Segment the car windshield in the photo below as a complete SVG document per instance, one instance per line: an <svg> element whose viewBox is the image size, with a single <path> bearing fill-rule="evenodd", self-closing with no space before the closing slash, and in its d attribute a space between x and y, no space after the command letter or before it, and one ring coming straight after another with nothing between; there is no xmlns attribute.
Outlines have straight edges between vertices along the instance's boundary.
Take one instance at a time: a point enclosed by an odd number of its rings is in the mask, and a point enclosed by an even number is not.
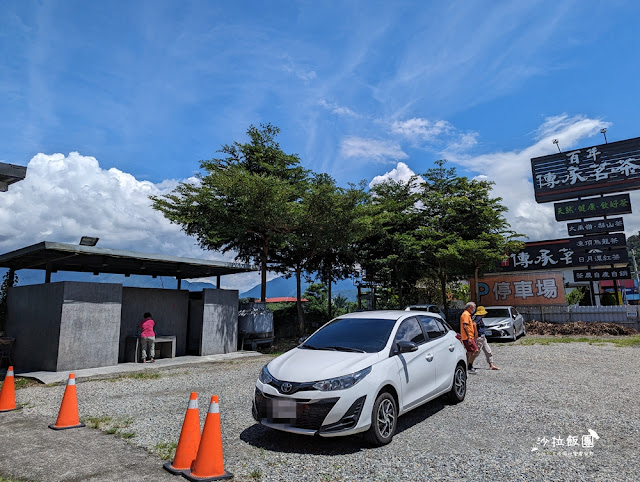
<svg viewBox="0 0 640 482"><path fill-rule="evenodd" d="M337 318L322 328L304 342L299 348L307 349L349 351L375 353L381 351L386 345L396 320L392 319L352 318Z"/></svg>
<svg viewBox="0 0 640 482"><path fill-rule="evenodd" d="M487 314L483 316L485 317L483 318L499 318L510 317L509 311L508 308L503 308L497 309L493 308L495 309L487 309Z"/></svg>

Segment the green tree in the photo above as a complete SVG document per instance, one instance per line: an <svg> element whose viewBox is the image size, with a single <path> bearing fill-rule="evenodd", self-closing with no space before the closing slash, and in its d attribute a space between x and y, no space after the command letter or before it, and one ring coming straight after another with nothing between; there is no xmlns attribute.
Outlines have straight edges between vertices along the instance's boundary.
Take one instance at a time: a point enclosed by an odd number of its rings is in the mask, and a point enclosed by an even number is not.
<svg viewBox="0 0 640 482"><path fill-rule="evenodd" d="M580 304L585 296L585 290L581 287L576 287L571 292L566 295L566 303L569 305Z"/></svg>
<svg viewBox="0 0 640 482"><path fill-rule="evenodd" d="M326 191L323 211L324 227L321 234L324 241L313 261L315 270L319 278L327 286L328 319L334 316L332 306L334 301L331 290L333 282L345 279L356 274L357 260L356 244L366 231L363 215L367 198L363 182L358 186L350 184L348 188L338 188Z"/></svg>
<svg viewBox="0 0 640 482"><path fill-rule="evenodd" d="M369 194L369 200L364 213L363 221L366 231L358 243L358 253L359 261L368 278L383 283L387 286L393 286L399 305L403 304L405 290L415 286L416 281L423 275L419 267L421 244L416 236L420 221L419 188L418 178L414 177L407 182L388 180L372 187Z"/></svg>
<svg viewBox="0 0 640 482"><path fill-rule="evenodd" d="M261 271L261 299L266 299L266 276L272 254L271 246L278 243L278 237L292 231L295 226L296 204L305 188L307 171L301 168L297 156L283 153L275 139L280 130L268 123L259 129L251 125L247 132L252 142L241 144L224 145L220 151L227 157L200 162L205 174L199 174L195 183L183 182L169 195L151 197L154 208L160 211L172 222L181 226L187 234L195 236L202 248L223 252L235 252L238 260L259 264Z"/></svg>
<svg viewBox="0 0 640 482"><path fill-rule="evenodd" d="M626 239L626 244L629 257L631 261L630 266L632 270L633 276L636 280L638 278L637 267L637 260L640 259L640 234L635 234Z"/></svg>
<svg viewBox="0 0 640 482"><path fill-rule="evenodd" d="M506 256L507 252L521 248L522 243L513 239L521 236L511 230L504 216L507 208L501 204L501 198L494 198L490 196L493 183L480 180L472 180L457 175L455 169L445 167L446 161L437 161L435 167L425 173L421 200L424 207L422 211L423 220L420 231L426 264L440 281L445 314L448 310L448 301L446 295L448 282L475 276L477 288L477 279L482 270L494 270ZM471 297L477 300L477 292Z"/></svg>
<svg viewBox="0 0 640 482"><path fill-rule="evenodd" d="M317 321L327 321L327 289L325 285L321 283L311 283L306 289L304 293L304 298L308 300L305 308L310 320Z"/></svg>
<svg viewBox="0 0 640 482"><path fill-rule="evenodd" d="M304 316L301 300L301 280L304 275L309 280L316 279L317 273L327 286L328 317L331 317L331 303L330 282L337 277L343 277L354 271L354 258L351 254L350 244L358 230L356 226L358 218L355 209L364 194L355 188L344 189L337 187L334 180L326 174L312 174L296 206L294 227L290 232L280 238L281 242L274 251L274 269L284 273L293 273L296 279L298 312L299 316L299 333L304 333Z"/></svg>

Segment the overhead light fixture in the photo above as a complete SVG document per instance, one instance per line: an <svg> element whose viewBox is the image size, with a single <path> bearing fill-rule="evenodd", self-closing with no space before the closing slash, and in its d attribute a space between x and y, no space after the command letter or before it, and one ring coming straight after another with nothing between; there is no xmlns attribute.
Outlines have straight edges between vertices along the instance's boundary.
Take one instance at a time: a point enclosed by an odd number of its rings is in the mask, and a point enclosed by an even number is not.
<svg viewBox="0 0 640 482"><path fill-rule="evenodd" d="M82 236L79 245L84 246L95 246L97 243L99 239L100 238L96 237Z"/></svg>

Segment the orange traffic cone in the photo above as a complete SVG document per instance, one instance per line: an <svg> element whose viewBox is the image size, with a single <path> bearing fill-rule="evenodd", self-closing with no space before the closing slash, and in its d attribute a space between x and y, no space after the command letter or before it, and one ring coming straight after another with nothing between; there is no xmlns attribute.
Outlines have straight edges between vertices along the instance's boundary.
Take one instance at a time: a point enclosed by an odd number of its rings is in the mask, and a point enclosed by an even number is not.
<svg viewBox="0 0 640 482"><path fill-rule="evenodd" d="M192 392L190 398L183 424L174 458L171 463L167 462L163 466L166 470L175 475L179 475L186 471L190 470L192 464L195 459L197 454L201 436L200 429L199 411L196 391Z"/></svg>
<svg viewBox="0 0 640 482"><path fill-rule="evenodd" d="M15 395L14 373L13 366L9 366L7 370L2 388L0 392L0 412L5 412L10 411L17 410L21 408L16 406Z"/></svg>
<svg viewBox="0 0 640 482"><path fill-rule="evenodd" d="M190 470L183 473L184 477L191 481L208 481L226 479L231 479L234 475L224 470L221 430L218 397L213 394L210 404L196 458L193 463Z"/></svg>
<svg viewBox="0 0 640 482"><path fill-rule="evenodd" d="M57 420L55 424L50 424L49 428L56 430L60 430L83 427L86 425L79 421L77 398L75 377L74 373L70 373L59 412Z"/></svg>

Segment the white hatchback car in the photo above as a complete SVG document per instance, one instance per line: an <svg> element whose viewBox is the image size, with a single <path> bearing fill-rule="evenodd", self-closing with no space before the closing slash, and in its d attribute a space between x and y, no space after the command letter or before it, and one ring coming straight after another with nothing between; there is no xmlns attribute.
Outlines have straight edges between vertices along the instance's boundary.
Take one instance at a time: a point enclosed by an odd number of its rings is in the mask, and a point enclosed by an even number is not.
<svg viewBox="0 0 640 482"><path fill-rule="evenodd" d="M445 393L454 404L465 398L467 376L465 351L463 345L438 317L426 312L406 311L370 311L343 315L324 325L297 347L276 358L263 367L257 381L252 412L255 420L268 427L294 433L327 437L342 436L365 432L365 438L374 445L384 445L391 441L396 430L398 416Z"/></svg>

